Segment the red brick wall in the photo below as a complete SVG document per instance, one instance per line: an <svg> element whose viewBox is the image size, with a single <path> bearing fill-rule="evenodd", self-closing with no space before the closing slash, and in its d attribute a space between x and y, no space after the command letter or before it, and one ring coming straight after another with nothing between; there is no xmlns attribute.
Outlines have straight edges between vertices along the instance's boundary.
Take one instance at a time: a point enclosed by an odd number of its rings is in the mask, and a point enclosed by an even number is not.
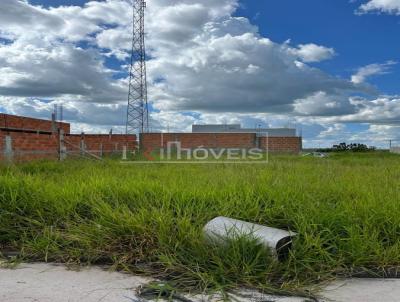
<svg viewBox="0 0 400 302"><path fill-rule="evenodd" d="M268 151L272 153L300 153L302 149L302 138L300 137L260 137L260 147L264 149L268 147Z"/></svg>
<svg viewBox="0 0 400 302"><path fill-rule="evenodd" d="M5 158L3 153L5 146L5 139L6 135L10 136L12 140L13 160L17 161L21 161L37 159L48 158L54 158L54 159L58 157L58 136L55 134L44 134L25 132L5 132L1 131L0 140L1 152L3 160Z"/></svg>
<svg viewBox="0 0 400 302"><path fill-rule="evenodd" d="M3 152L4 148L4 143L5 137L4 139L5 135L4 132L0 131L0 155L2 150Z"/></svg>
<svg viewBox="0 0 400 302"><path fill-rule="evenodd" d="M3 155L4 148L4 144L5 136L3 132L1 130L0 132L0 161L4 160L4 153Z"/></svg>
<svg viewBox="0 0 400 302"><path fill-rule="evenodd" d="M15 161L45 158L58 158L59 138L58 133L53 133L52 121L4 114L0 114L0 160L4 159L5 137L8 134L12 140L13 156ZM83 139L87 151L100 154L102 149L102 154L109 154L113 152L121 152L126 145L129 152L136 148L136 135L100 135L94 134L76 135L70 134L70 123L57 123L59 127L63 129L65 134L65 145L69 153L80 154L81 139Z"/></svg>
<svg viewBox="0 0 400 302"><path fill-rule="evenodd" d="M58 143L59 139L57 134L49 134L30 132L35 131L52 132L52 122L47 120L43 120L4 114L0 114L0 159L3 158L5 135L10 135L12 139L13 148L15 159L20 160L27 160L39 158L56 158L58 155ZM160 133L147 133L141 135L141 143L145 150L161 148L162 140L164 149L168 142L177 141L181 142L183 148L194 148L198 147L213 148L253 148L258 147L267 148L266 138L257 138L255 133L169 133L161 135ZM71 153L80 153L81 140L84 139L86 150L93 153L100 153L101 147L103 154L122 151L126 144L129 150L134 150L136 147L136 136L114 135L105 135L87 134L83 135L69 134L71 126L67 123L59 123L66 135L65 136L67 151ZM268 142L268 148L270 152L281 152L300 153L302 146L302 139L298 137L269 137ZM9 131L5 129L20 129L17 131Z"/></svg>
<svg viewBox="0 0 400 302"><path fill-rule="evenodd" d="M207 148L254 148L259 147L265 149L267 148L266 137L261 137L257 138L255 133L165 133L162 135L159 133L148 133L144 134L141 134L141 142L142 146L145 150L161 148L161 144L165 149L168 142L178 141L182 143L182 148L195 148L201 146ZM269 137L269 152L298 153L302 150L302 137Z"/></svg>
<svg viewBox="0 0 400 302"><path fill-rule="evenodd" d="M13 160L18 161L24 161L38 159L54 159L58 158L59 142L58 134L47 134L27 132L13 131L8 132L0 130L0 160L5 159L4 152L6 134L10 136L12 140ZM103 154L109 154L115 152L121 152L124 145L127 145L129 151L135 150L136 142L136 136L132 135L127 136L123 135L85 135L83 136L87 152L88 151L99 155L101 152L101 144L103 144ZM81 153L79 148L82 137L81 135L65 135L65 144L69 155L77 155Z"/></svg>
<svg viewBox="0 0 400 302"><path fill-rule="evenodd" d="M74 134L70 134L65 136L67 150L73 152L80 152L78 148L80 145L83 138L86 150L92 153L100 154L102 148L104 154L107 154L115 152L122 152L124 147L127 146L127 150L132 151L136 148L136 135L121 135L115 134L111 135L91 134L78 135ZM72 144L68 144L69 141Z"/></svg>
<svg viewBox="0 0 400 302"><path fill-rule="evenodd" d="M144 149L153 148L151 149L161 148L162 140L164 149L168 142L180 141L182 145L182 148L195 148L201 146L207 148L251 148L255 147L256 142L255 134L247 133L165 133L162 135L159 133L148 133L144 134L141 134L141 143Z"/></svg>
<svg viewBox="0 0 400 302"><path fill-rule="evenodd" d="M46 131L50 132L53 131L52 126L52 121L25 117L5 114L0 114L0 128L6 128L21 129L41 131ZM70 123L65 123L57 122L57 125L64 130L65 133L70 133Z"/></svg>

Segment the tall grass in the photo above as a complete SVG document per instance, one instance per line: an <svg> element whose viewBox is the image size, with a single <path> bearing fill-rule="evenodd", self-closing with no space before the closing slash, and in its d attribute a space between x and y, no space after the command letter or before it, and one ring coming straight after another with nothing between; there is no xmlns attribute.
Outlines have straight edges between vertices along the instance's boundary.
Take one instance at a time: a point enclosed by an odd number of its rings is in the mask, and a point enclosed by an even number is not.
<svg viewBox="0 0 400 302"><path fill-rule="evenodd" d="M307 285L328 279L338 274L350 274L353 270L368 269L377 272L400 265L400 157L383 153L334 155L326 159L274 156L268 165L122 165L117 161L96 162L80 161L29 163L0 168L0 246L4 250L19 250L24 260L39 261L52 261L79 264L105 263L126 271L149 274L167 280L176 287L200 290L228 289L238 286L249 286L271 291L278 290L295 290ZM202 228L208 220L221 215L294 231L299 234L287 261L280 263L272 260L269 254L249 239L238 240L222 247L208 245L203 241Z"/></svg>

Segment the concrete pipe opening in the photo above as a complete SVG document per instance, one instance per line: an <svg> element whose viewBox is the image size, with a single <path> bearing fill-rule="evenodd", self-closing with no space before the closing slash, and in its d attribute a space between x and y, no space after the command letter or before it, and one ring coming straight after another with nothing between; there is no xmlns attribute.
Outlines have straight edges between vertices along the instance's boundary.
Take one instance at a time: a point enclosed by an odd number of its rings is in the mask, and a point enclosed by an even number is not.
<svg viewBox="0 0 400 302"><path fill-rule="evenodd" d="M280 261L284 260L288 257L290 249L292 248L292 238L297 235L296 233L274 228L264 226L256 224L238 220L225 217L217 217L206 224L203 230L205 235L208 240L221 244L227 241L227 240L237 238L237 236L248 236L255 239L263 246L271 251L273 256Z"/></svg>

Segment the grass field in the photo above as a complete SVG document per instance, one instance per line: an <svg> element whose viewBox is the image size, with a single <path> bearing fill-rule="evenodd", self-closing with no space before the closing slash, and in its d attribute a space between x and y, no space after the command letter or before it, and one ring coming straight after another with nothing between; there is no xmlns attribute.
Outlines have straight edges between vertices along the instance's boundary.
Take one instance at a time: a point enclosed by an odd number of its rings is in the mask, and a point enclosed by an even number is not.
<svg viewBox="0 0 400 302"><path fill-rule="evenodd" d="M169 281L172 287L201 290L216 290L233 288L238 285L254 287L266 290L284 290L295 291L338 275L349 274L359 271L381 274L400 265L400 156L377 152L365 154L337 154L327 158L276 156L271 158L269 165L121 165L118 161L94 162L89 161L39 162L0 168L0 243L3 250L18 250L24 261L53 261L74 264L112 264L118 269L153 275ZM298 233L293 249L287 261L280 263L273 261L267 252L249 240L242 239L220 248L205 244L201 229L208 220L221 215L294 231Z"/></svg>

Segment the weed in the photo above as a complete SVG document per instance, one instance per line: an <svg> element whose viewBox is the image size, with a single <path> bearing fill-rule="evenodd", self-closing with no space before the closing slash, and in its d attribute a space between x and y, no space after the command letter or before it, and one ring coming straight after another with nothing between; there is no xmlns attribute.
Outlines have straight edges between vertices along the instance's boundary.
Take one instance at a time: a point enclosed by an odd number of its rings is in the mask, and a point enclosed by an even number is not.
<svg viewBox="0 0 400 302"><path fill-rule="evenodd" d="M341 154L322 159L290 156L273 156L268 165L201 165L122 165L114 159L100 163L91 161L39 162L0 168L0 245L20 252L20 257L26 261L49 261L79 264L109 264L118 269L160 277L175 288L197 291L225 290L240 286L257 288L267 292L299 292L309 285L333 278L336 274L350 274L355 271L383 271L400 265L400 157L377 152L365 154ZM240 239L221 247L207 245L203 239L202 227L215 216L224 216L294 231L300 235L294 240L293 249L285 262L275 262L256 242Z"/></svg>

